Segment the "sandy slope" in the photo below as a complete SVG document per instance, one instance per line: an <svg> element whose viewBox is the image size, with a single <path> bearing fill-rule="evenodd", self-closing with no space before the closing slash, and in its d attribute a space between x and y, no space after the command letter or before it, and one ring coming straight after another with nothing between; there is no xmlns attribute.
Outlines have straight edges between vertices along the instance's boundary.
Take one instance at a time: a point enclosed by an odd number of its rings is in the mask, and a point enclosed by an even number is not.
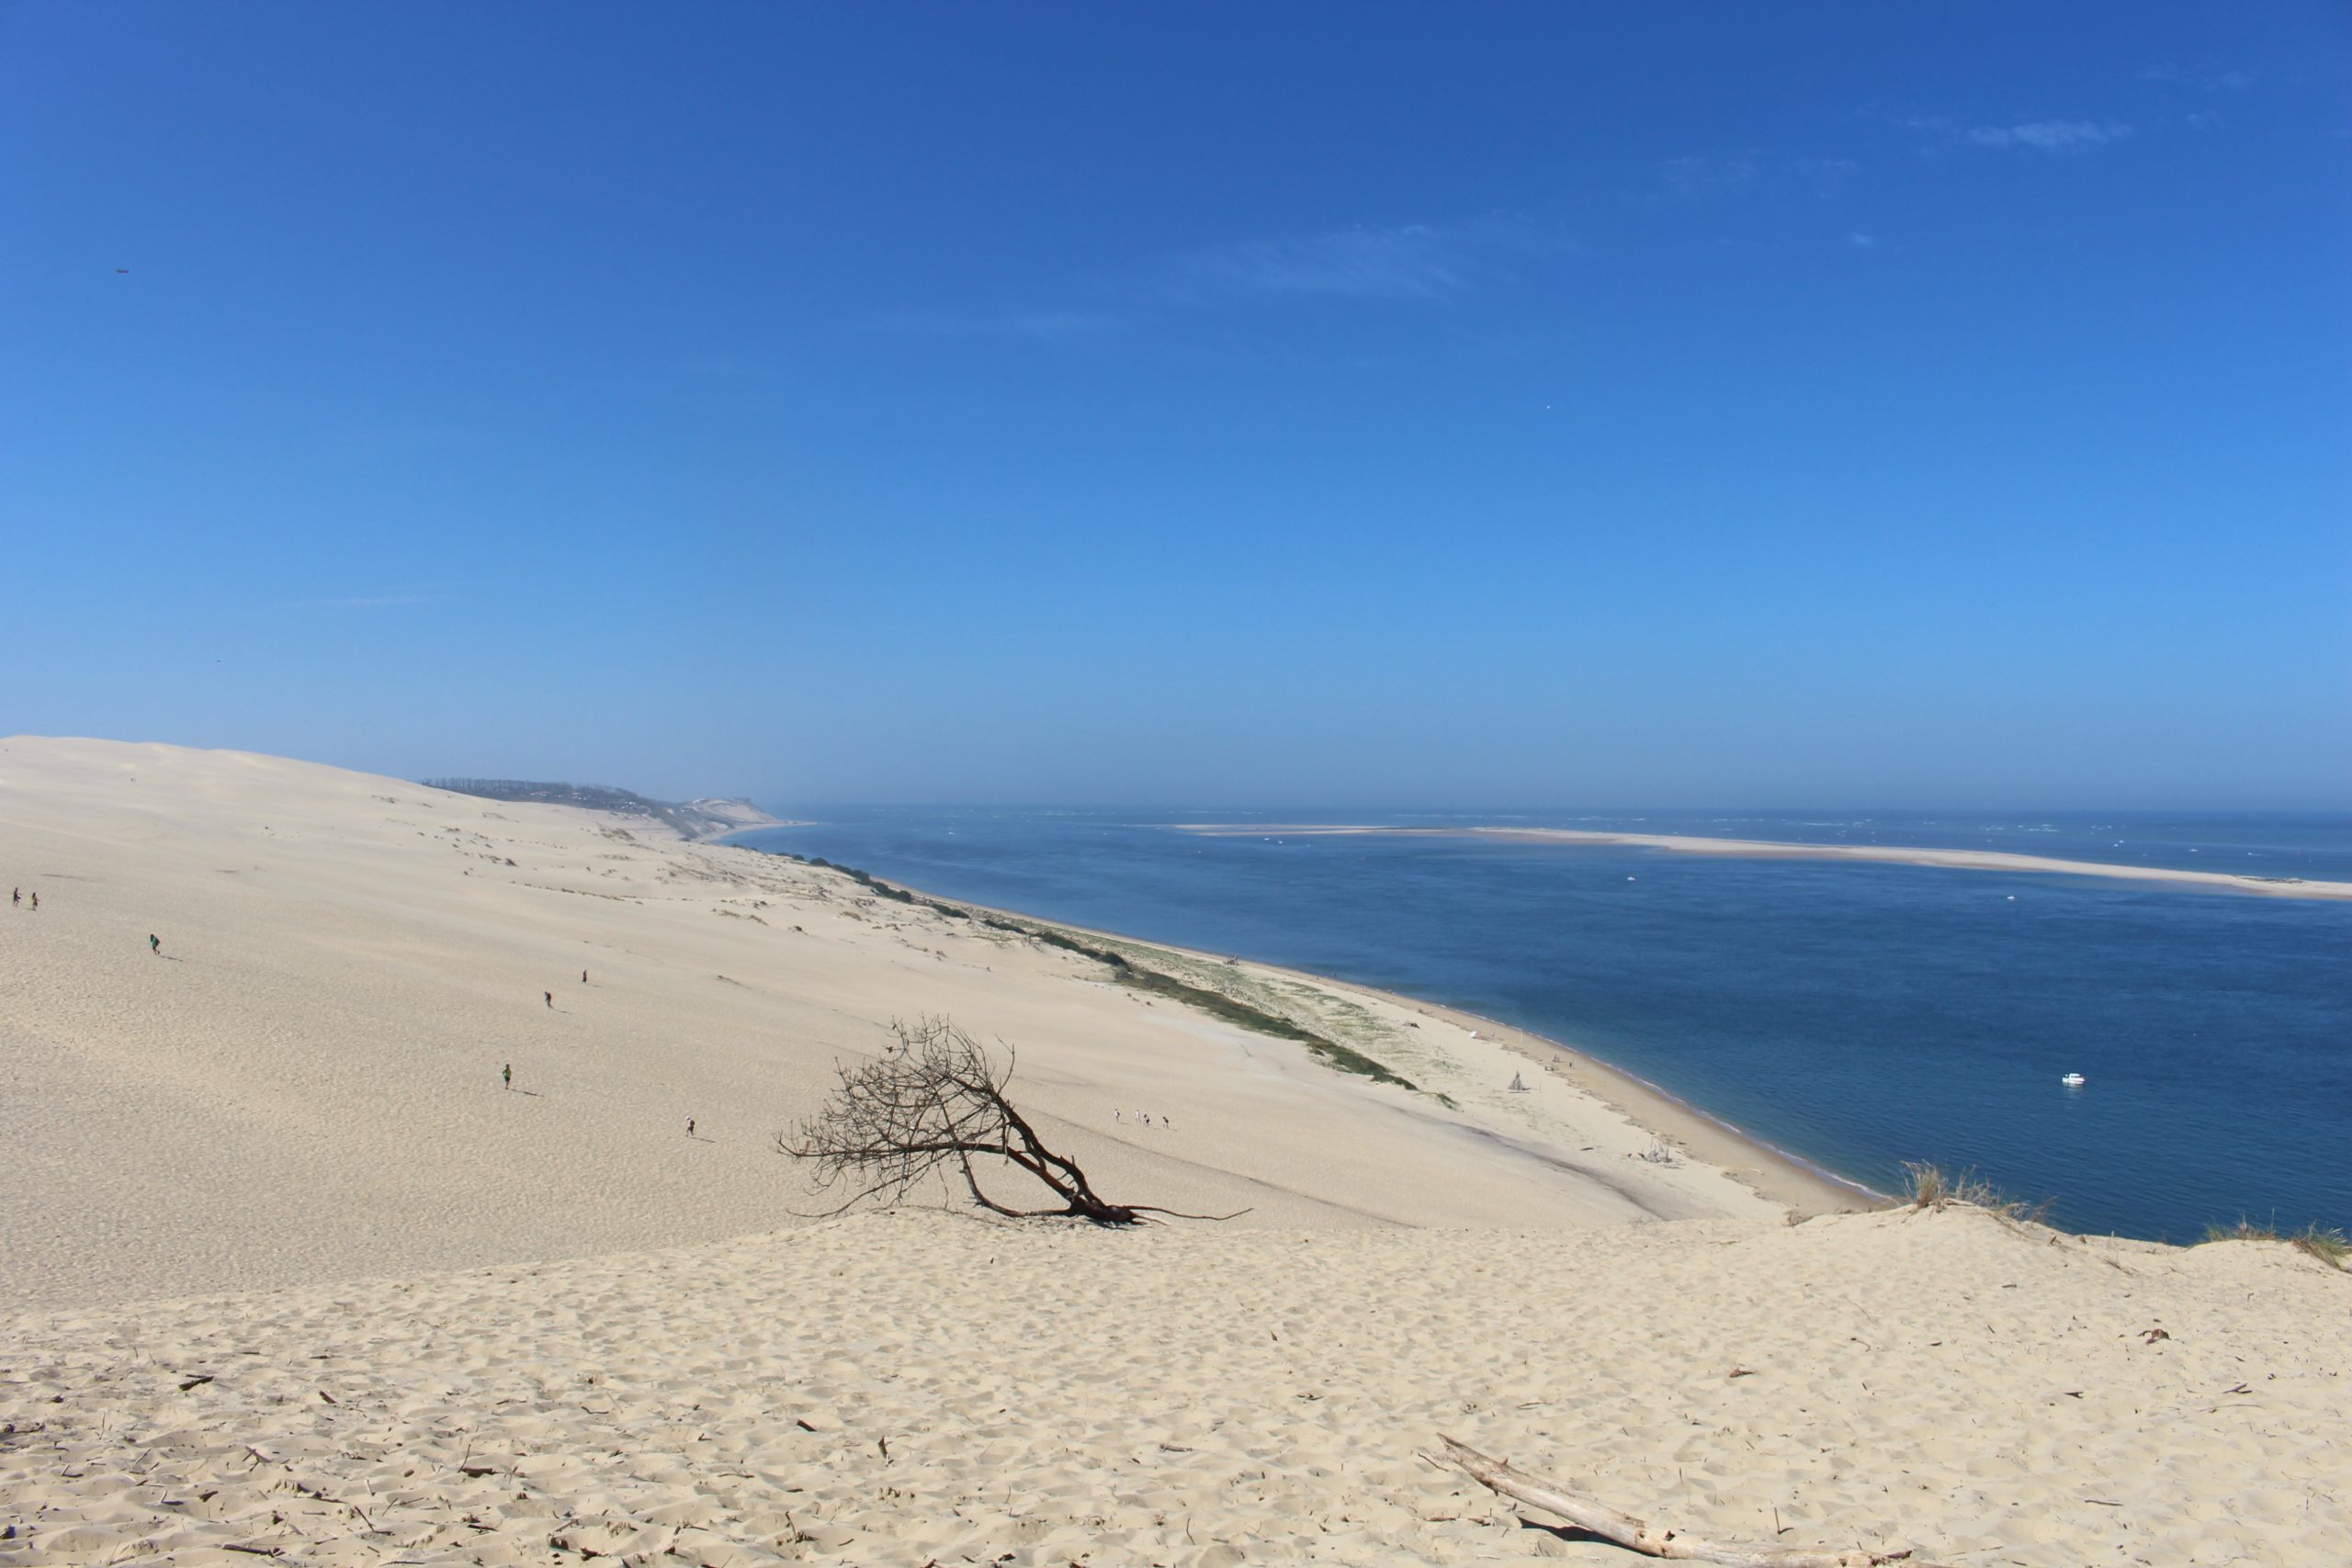
<svg viewBox="0 0 2352 1568"><path fill-rule="evenodd" d="M1824 1217L1794 1229L1716 1221L1579 1232L1167 1230L1133 1235L899 1213L673 1251L0 1321L0 1564L252 1561L207 1549L276 1548L300 1563L580 1562L590 1551L645 1562L1347 1563L1635 1561L1615 1549L1566 1541L1413 1457L1442 1430L1687 1529L1785 1544L1910 1546L1969 1565L2328 1563L2347 1540L2352 1280L2277 1246L2233 1244L2188 1251L2070 1237L1952 1213Z"/></svg>
<svg viewBox="0 0 2352 1568"><path fill-rule="evenodd" d="M440 1563L1086 1562L1631 1561L1615 1549L1558 1537L1414 1456L1444 1430L1624 1506L1705 1532L1793 1544L1895 1546L1968 1564L2321 1562L2341 1558L2352 1460L2352 1279L2273 1243L2191 1249L2068 1237L1976 1213L1833 1214L1801 1224L1713 1165L1638 1160L1652 1135L1587 1092L1588 1065L1530 1074L1533 1094L1505 1095L1515 1043L1391 998L1245 965L1227 982L1375 1053L1462 1107L1339 1076L1286 1046L1103 983L1099 964L871 897L841 877L735 850L653 840L575 810L500 806L266 757L23 739L0 743L0 879L42 892L42 908L0 911L0 1041L11 1179L0 1190L0 1564ZM784 1224L797 1194L768 1135L822 1094L833 1057L878 1049L889 1016L930 1009L1021 1042L1023 1096L1114 1193L1193 1206L1257 1205L1245 1223L1119 1233L916 1213Z"/></svg>
<svg viewBox="0 0 2352 1568"><path fill-rule="evenodd" d="M41 909L0 908L0 1047L17 1181L0 1196L1 1303L68 1303L673 1245L775 1226L809 1203L771 1139L829 1089L834 1061L880 1050L891 1018L935 1011L1020 1046L1020 1091L1112 1195L1286 1226L1462 1224L1550 1226L1716 1214L1777 1219L1778 1210L1709 1165L1642 1162L1651 1134L1559 1075L1533 1074L1535 1094L1501 1092L1523 1061L1498 1041L1378 995L1249 969L1227 980L1351 1039L1464 1109L1331 1072L1299 1049L1109 984L1100 964L871 896L839 875L566 807L495 803L277 758L22 737L0 742L0 881L40 893Z"/></svg>

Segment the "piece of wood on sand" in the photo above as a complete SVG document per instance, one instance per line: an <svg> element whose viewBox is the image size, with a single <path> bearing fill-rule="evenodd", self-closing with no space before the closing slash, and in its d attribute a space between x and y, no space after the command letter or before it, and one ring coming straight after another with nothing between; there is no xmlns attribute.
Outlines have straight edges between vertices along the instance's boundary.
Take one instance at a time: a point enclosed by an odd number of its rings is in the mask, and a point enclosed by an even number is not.
<svg viewBox="0 0 2352 1568"><path fill-rule="evenodd" d="M1442 1461L1430 1455L1432 1461L1453 1466L1500 1495L1569 1521L1576 1529L1652 1558L1719 1563L1731 1568L1871 1568L1890 1562L1909 1562L1909 1550L1878 1552L1860 1548L1843 1550L1757 1546L1707 1540L1681 1530L1657 1525L1578 1495L1441 1434L1447 1453ZM1908 1568L1939 1568L1936 1564L1917 1562Z"/></svg>

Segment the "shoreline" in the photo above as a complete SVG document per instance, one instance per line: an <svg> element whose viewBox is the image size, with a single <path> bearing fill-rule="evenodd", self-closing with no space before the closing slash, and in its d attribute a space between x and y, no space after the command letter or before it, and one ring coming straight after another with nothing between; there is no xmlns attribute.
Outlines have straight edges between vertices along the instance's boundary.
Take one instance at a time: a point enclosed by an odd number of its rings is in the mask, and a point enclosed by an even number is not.
<svg viewBox="0 0 2352 1568"><path fill-rule="evenodd" d="M1798 1210L1809 1206L1790 1194L1800 1192L1831 1198L1837 1206L1809 1210L1815 1213L1870 1211L1893 1204L1893 1197L1768 1141L1645 1077L1552 1037L1455 1008L1313 975L1316 983L1385 996L1439 1017L1489 1030L1509 1047L1548 1067L1548 1058L1558 1058L1639 1105L1621 1106L1593 1084L1577 1085L1645 1129L1691 1149L1694 1156L1722 1168L1767 1197ZM1733 1163L1733 1155L1760 1156L1766 1164L1753 1171ZM1654 1120L1674 1123L1664 1130L1653 1125Z"/></svg>
<svg viewBox="0 0 2352 1568"><path fill-rule="evenodd" d="M1563 1076L1570 1086L1699 1163L1713 1167L1769 1201L1804 1214L1862 1212L1886 1205L1890 1197L1757 1136L1646 1078L1561 1040L1431 999L1237 954L1218 953L1150 938L933 893L895 878L876 876L875 880L935 904L1175 954L1216 965L1236 962L1246 970L1324 990L1365 998L1465 1029L1544 1069ZM761 854L791 854L733 842L730 835L725 845Z"/></svg>
<svg viewBox="0 0 2352 1568"><path fill-rule="evenodd" d="M1907 865L1945 869L2084 876L2204 887L2278 898L2320 901L2352 900L2352 882L2262 877L2241 874L2116 864L1990 851L1951 850L1924 847L1830 844L1553 829L1489 827L1438 828L1357 825L1183 823L1168 825L1177 831L1216 837L1272 836L1399 836L1471 838L1513 842L1653 849L1666 852L1756 859L1806 859Z"/></svg>

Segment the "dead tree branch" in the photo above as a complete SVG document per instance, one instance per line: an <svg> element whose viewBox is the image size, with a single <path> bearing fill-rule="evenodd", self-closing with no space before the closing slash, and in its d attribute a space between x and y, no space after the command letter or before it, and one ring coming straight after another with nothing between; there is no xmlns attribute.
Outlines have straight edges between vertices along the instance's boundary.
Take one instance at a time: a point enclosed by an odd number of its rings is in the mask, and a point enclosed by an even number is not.
<svg viewBox="0 0 2352 1568"><path fill-rule="evenodd" d="M1114 1204L1099 1196L1077 1163L1048 1147L1005 1095L1014 1069L1010 1048L1001 1069L986 1048L944 1017L923 1017L911 1025L893 1021L898 1044L879 1059L837 1068L839 1086L823 1109L776 1139L779 1152L813 1164L818 1190L852 1190L829 1213L838 1214L869 1200L895 1205L935 1172L956 1171L976 1204L1012 1219L1072 1215L1107 1225L1132 1225L1153 1216L1221 1220L1237 1216L1189 1214L1148 1205ZM1061 1207L1020 1209L990 1197L983 1188L975 1160L1002 1160L1027 1173L1060 1201Z"/></svg>
<svg viewBox="0 0 2352 1568"><path fill-rule="evenodd" d="M1733 1568L1875 1568L1881 1564L1908 1561L1908 1550L1877 1553L1860 1547L1845 1551L1745 1545L1710 1541L1685 1532L1657 1525L1574 1494L1441 1434L1447 1451L1442 1461L1505 1496L1567 1520L1578 1529L1652 1558L1712 1562ZM1909 1568L1939 1568L1923 1562Z"/></svg>

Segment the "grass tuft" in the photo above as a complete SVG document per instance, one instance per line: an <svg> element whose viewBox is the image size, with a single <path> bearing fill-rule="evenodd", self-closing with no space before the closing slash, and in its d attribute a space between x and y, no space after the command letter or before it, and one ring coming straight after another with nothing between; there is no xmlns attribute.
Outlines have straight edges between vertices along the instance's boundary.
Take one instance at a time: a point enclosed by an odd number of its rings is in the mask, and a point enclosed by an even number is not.
<svg viewBox="0 0 2352 1568"><path fill-rule="evenodd" d="M1980 1209L2005 1219L2027 1223L2041 1223L2051 1206L2048 1199L2036 1203L2015 1198L2000 1189L1978 1178L1972 1168L1952 1173L1928 1162L1905 1162L1905 1180L1900 1201L1916 1211L1940 1210L1956 1205Z"/></svg>
<svg viewBox="0 0 2352 1568"><path fill-rule="evenodd" d="M2352 1241L2341 1230L2324 1229L2313 1223L2298 1233L2282 1233L2273 1224L2256 1222L2243 1215L2232 1225L2209 1224L2199 1244L2226 1241L2260 1241L2287 1243L2306 1255L2336 1269L2352 1269Z"/></svg>
<svg viewBox="0 0 2352 1568"><path fill-rule="evenodd" d="M2289 1239L2297 1249L2339 1270L2352 1269L2346 1258L2352 1257L2352 1241L2341 1230L2324 1230L2314 1223Z"/></svg>

